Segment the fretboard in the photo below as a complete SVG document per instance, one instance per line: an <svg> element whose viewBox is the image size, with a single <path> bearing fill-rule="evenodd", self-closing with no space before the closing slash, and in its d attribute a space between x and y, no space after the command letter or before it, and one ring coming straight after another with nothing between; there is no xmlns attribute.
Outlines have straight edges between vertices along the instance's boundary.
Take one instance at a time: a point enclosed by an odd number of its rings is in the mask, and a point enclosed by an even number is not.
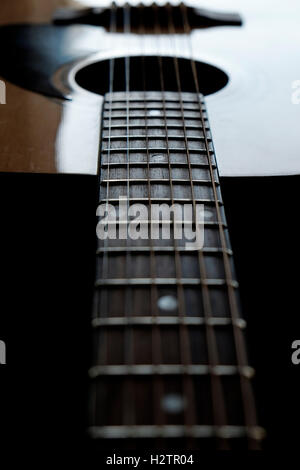
<svg viewBox="0 0 300 470"><path fill-rule="evenodd" d="M93 319L93 362L90 372L91 381L90 404L90 435L95 439L103 440L105 448L110 442L124 447L143 441L151 447L163 442L165 446L174 445L226 449L240 446L253 449L258 448L263 432L257 425L251 381L254 372L248 363L244 338L245 322L239 314L238 285L235 275L213 145L203 97L192 93L158 92L117 93L106 94L103 107L102 134L99 167L99 204L115 208L115 214L119 215L120 195L128 208L133 204L141 204L148 213L144 224L150 235L152 207L156 204L177 205L181 208L188 203L194 210L198 204L204 205L204 246L199 249L186 250L186 238L174 239L175 217L163 222L157 221L157 228L169 224L170 238L145 238L119 237L97 240L96 274ZM116 233L124 232L124 223L116 222ZM192 210L191 229L196 225ZM114 223L111 219L107 227L112 228Z"/></svg>

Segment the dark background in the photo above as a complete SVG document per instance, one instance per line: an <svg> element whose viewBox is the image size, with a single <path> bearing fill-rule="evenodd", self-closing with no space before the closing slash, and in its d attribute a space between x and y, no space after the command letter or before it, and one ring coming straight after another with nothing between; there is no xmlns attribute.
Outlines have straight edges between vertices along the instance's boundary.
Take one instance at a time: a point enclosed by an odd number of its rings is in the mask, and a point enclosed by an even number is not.
<svg viewBox="0 0 300 470"><path fill-rule="evenodd" d="M15 442L15 449L25 448L30 452L35 447L47 449L48 455L57 456L59 449L67 452L70 445L73 455L84 448L87 373L90 352L89 337L90 304L93 281L96 193L96 178L87 176L0 174L1 220L0 243L1 257L0 338L7 344L7 365L0 367L0 401L2 444ZM264 445L265 453L276 454L297 451L300 419L300 367L291 364L291 343L300 336L299 293L299 270L300 256L298 222L300 177L276 177L272 178L222 178L222 190L240 284L244 314L248 321L248 339L251 363L256 369L256 388L258 408L261 424L266 427L268 435Z"/></svg>

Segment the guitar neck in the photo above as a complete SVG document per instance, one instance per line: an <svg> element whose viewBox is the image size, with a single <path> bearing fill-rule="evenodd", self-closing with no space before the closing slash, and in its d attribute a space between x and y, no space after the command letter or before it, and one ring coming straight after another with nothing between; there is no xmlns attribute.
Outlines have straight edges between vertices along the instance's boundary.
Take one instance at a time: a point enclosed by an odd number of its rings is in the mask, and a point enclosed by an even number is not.
<svg viewBox="0 0 300 470"><path fill-rule="evenodd" d="M107 93L103 104L102 137L99 167L99 205L103 208L99 231L107 224L97 242L96 272L93 321L94 342L90 398L90 434L93 438L120 444L147 442L147 446L160 442L190 445L228 449L238 444L253 449L259 448L262 431L257 425L251 381L253 370L248 363L244 338L245 321L239 316L238 289L221 194L213 145L203 96L194 93L162 92L125 92ZM156 220L157 207L163 204L165 208L175 207L184 214L184 207L190 207L188 226L181 238L176 236L177 221L173 211L167 219ZM202 207L204 245L195 249L186 249L197 222L195 216L198 207ZM121 213L134 214L132 206L137 204L142 222L130 228L120 220ZM166 236L157 236L164 227Z"/></svg>

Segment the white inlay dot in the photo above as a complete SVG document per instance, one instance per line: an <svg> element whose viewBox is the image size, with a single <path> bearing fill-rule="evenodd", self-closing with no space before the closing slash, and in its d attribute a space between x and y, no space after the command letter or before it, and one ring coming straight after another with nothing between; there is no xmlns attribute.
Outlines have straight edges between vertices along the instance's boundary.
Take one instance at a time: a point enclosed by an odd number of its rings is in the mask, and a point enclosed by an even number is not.
<svg viewBox="0 0 300 470"><path fill-rule="evenodd" d="M161 116L161 111L156 109L151 109L149 110L148 111L148 116L153 116L153 117L157 116Z"/></svg>
<svg viewBox="0 0 300 470"><path fill-rule="evenodd" d="M185 402L182 396L178 394L174 393L175 394L171 393L166 395L162 398L161 405L163 410L167 413L172 414L176 414L180 413L184 410L185 406Z"/></svg>
<svg viewBox="0 0 300 470"><path fill-rule="evenodd" d="M170 311L176 310L178 304L177 300L174 296L168 295L167 295L159 298L158 302L158 306L161 310Z"/></svg>
<svg viewBox="0 0 300 470"><path fill-rule="evenodd" d="M212 211L206 210L204 212L204 217L205 219L209 219L213 218L214 214Z"/></svg>

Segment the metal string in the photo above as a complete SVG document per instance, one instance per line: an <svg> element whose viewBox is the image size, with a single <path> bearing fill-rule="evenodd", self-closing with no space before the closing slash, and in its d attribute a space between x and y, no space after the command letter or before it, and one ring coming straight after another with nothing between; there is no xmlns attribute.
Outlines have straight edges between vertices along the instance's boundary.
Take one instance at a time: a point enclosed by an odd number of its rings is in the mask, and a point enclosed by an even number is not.
<svg viewBox="0 0 300 470"><path fill-rule="evenodd" d="M129 116L130 110L129 106L130 100L130 56L126 55L124 60L125 82L126 110L126 152L127 174L127 209L129 209L130 193L130 153ZM131 377L127 377L124 382L123 411L123 416L124 424L131 425L135 424L135 405L134 392L135 390L133 381ZM134 355L133 346L133 332L131 328L125 327L124 350L124 357L126 365L132 364ZM123 8L124 33L128 39L131 31L130 5L126 3ZM125 303L125 317L129 318L131 316L132 308L132 288L128 285L126 288ZM131 254L129 249L128 238L128 225L126 224L127 229L126 246L126 279L130 278L132 274Z"/></svg>
<svg viewBox="0 0 300 470"><path fill-rule="evenodd" d="M106 212L108 215L109 188L110 174L110 151L111 143L112 99L113 85L114 81L115 61L114 57L109 59L109 75L108 79L109 83L109 115L108 138L107 163L107 175L106 198ZM109 307L108 290L103 288L100 295L100 303L99 300L99 291L97 291L96 298L97 302L96 307L96 319L100 316L107 316ZM102 335L101 336L101 341L97 336L96 346L96 350L100 352L100 356L104 364L107 362L107 349L108 345L107 338L107 333ZM104 278L108 277L108 239L104 239L104 250L102 260L102 274ZM110 34L114 34L116 31L116 4L112 3L110 14ZM97 389L94 385L94 393L92 394L93 408L94 411L93 416L95 421L97 406ZM101 170L100 153L99 158L99 175ZM104 112L105 100L104 98L103 107L103 114Z"/></svg>
<svg viewBox="0 0 300 470"><path fill-rule="evenodd" d="M211 159L209 146L205 128L205 121L201 105L200 92L195 60L193 58L193 51L191 37L190 38L191 28L188 20L187 7L182 3L180 6L182 13L185 34L189 36L190 60L194 81L195 88L197 95L199 104L199 108L204 135L205 146L208 160L211 179L213 187L214 198L219 228L219 232L222 248L222 252L224 264L226 283L232 320L234 337L238 364L240 372L240 380L244 413L246 425L250 427L257 426L256 412L253 393L249 378L244 375L244 369L248 364L246 350L242 332L238 324L240 318L234 286L231 267L227 247L226 238L223 226L221 211L217 190L214 179L214 171ZM260 446L257 441L249 438L248 443L250 449L256 449Z"/></svg>
<svg viewBox="0 0 300 470"><path fill-rule="evenodd" d="M198 259L201 282L203 301L203 309L204 313L207 343L208 353L208 361L211 368L211 385L212 395L213 417L214 421L217 426L227 425L227 420L225 404L225 400L222 387L221 378L215 374L213 368L219 364L219 360L216 337L214 329L211 323L212 313L211 303L209 289L206 283L207 277L204 256L202 250L198 250ZM191 187L193 209L196 225L196 205L191 164L190 158L189 147L184 115L184 109L182 95L182 90L177 50L175 46L174 65L177 85L180 98L180 103L183 127L187 161L189 170L189 176ZM169 4L167 7L169 13L168 18L168 24L169 34L175 37L176 31L174 25L172 12L172 8ZM227 441L220 440L217 445L223 449L229 448ZM202 122L203 131L205 134L205 130ZM211 177L213 182L213 173Z"/></svg>
<svg viewBox="0 0 300 470"><path fill-rule="evenodd" d="M214 169L212 164L201 103L198 79L195 62L192 58L192 45L190 39L191 63L192 71L198 99L205 144L213 190L219 227L228 293L232 318L237 355L237 359L241 372L247 364L247 358L242 333L238 325L239 315L229 257L227 250L226 237L224 232L218 194L214 178ZM245 418L247 426L256 426L256 415L252 389L247 377L242 372L240 376ZM130 194L130 187L129 122L130 59L125 57L125 79L127 114L127 187L128 201ZM217 384L219 377L212 374L212 386L215 420L217 424L227 424L222 413L226 412L222 404L223 399L222 392ZM178 59L175 54L174 62L180 100L190 178L194 211L196 215L195 202L191 167L189 155L188 142L184 120L184 115ZM203 253L198 251L200 272L203 289L203 298L205 319L209 320L212 316L208 287L205 283L206 275ZM167 128L165 95L162 59L158 53L158 56L166 133L168 162L172 203L174 203L172 174ZM112 101L112 96L114 76L114 59L110 59L110 76L109 80L110 98L108 147L107 158L107 193L106 202L108 207L109 193L109 179L110 145ZM209 363L213 365L219 363L217 359L218 354L214 330L207 320L206 325L207 340L210 359ZM178 298L184 300L179 303L180 309L180 315L186 314L185 310L183 286L177 282ZM130 6L124 9L124 33L130 33ZM176 279L181 279L181 269L179 252L174 245L175 251ZM185 34L189 35L191 30L189 25L185 6L181 4ZM185 356L183 360L189 359L189 348L185 342L189 340L188 331L187 334L181 334L181 341L185 346L183 350ZM150 168L149 161L147 112L145 108L145 115L147 150L147 161L148 181ZM114 32L116 27L115 6L113 5L111 12L111 32ZM105 249L103 255L103 273L108 273L108 265L107 250ZM129 421L130 425L134 423L134 410L131 411L125 421ZM196 413L185 417L186 424L192 424ZM175 36L175 29L173 24L171 11L171 21L169 26ZM105 314L108 310L108 292L104 288L107 308ZM250 447L257 448L256 443L251 440ZM148 192L151 191L151 183L148 182ZM129 400L124 400L127 405L132 397L128 396ZM156 297L151 293L152 303ZM187 397L190 392L190 387L187 387ZM153 263L151 262L151 271L153 276ZM126 309L128 314L128 302L126 302ZM151 196L149 192L149 199L151 205ZM129 249L126 256L130 257ZM131 350L126 348L125 353ZM193 405L195 400L190 400ZM218 396L218 404L215 403ZM144 83L144 93L145 91L145 78ZM126 263L127 269L130 264ZM130 352L128 358L130 363ZM107 246L107 239L104 244ZM102 302L105 297L101 297ZM144 102L146 109L146 100ZM145 67L143 63L143 71ZM155 256L153 251L154 261Z"/></svg>
<svg viewBox="0 0 300 470"><path fill-rule="evenodd" d="M163 107L164 124L165 128L168 164L168 168L170 184L170 189L172 205L174 206L175 203L172 170L168 132L165 86L162 58L160 54L160 50L158 50L158 59L160 78L160 83ZM196 416L196 411L193 385L191 376L185 374L183 378L183 397L187 398L186 403L184 403L184 419L185 425L189 426L195 424ZM175 260L175 270L177 283L178 311L180 317L184 318L186 314L184 290L181 280L182 276L181 271L181 264L180 255L178 249L177 241L174 236L173 237ZM179 331L181 360L183 364L187 365L191 363L191 359L189 343L189 336L186 325L180 322ZM156 19L155 32L159 40L161 33L161 28L159 22L157 6L154 6L156 13ZM173 213L173 235L175 230L175 217Z"/></svg>
<svg viewBox="0 0 300 470"><path fill-rule="evenodd" d="M150 168L150 156L149 147L147 106L146 103L146 81L145 58L143 45L143 41L141 41L141 52L142 70L143 92L144 104L145 126L146 149L147 163L147 173L148 195L148 207L149 211L148 224L148 229L150 248L150 267L152 280L156 279L156 259L153 247L153 242L151 234L151 227L150 223L152 211L152 207L151 184L150 179L151 175ZM153 317L152 338L152 359L154 364L162 364L162 341L160 328L156 321L158 314L158 289L156 284L152 281L151 288L151 293L150 310ZM161 376L156 376L154 379L154 419L156 424L160 425L164 424L164 416L162 411L163 381ZM144 7L140 7L140 24L139 31L145 41L146 36L145 28L143 22L143 17Z"/></svg>

